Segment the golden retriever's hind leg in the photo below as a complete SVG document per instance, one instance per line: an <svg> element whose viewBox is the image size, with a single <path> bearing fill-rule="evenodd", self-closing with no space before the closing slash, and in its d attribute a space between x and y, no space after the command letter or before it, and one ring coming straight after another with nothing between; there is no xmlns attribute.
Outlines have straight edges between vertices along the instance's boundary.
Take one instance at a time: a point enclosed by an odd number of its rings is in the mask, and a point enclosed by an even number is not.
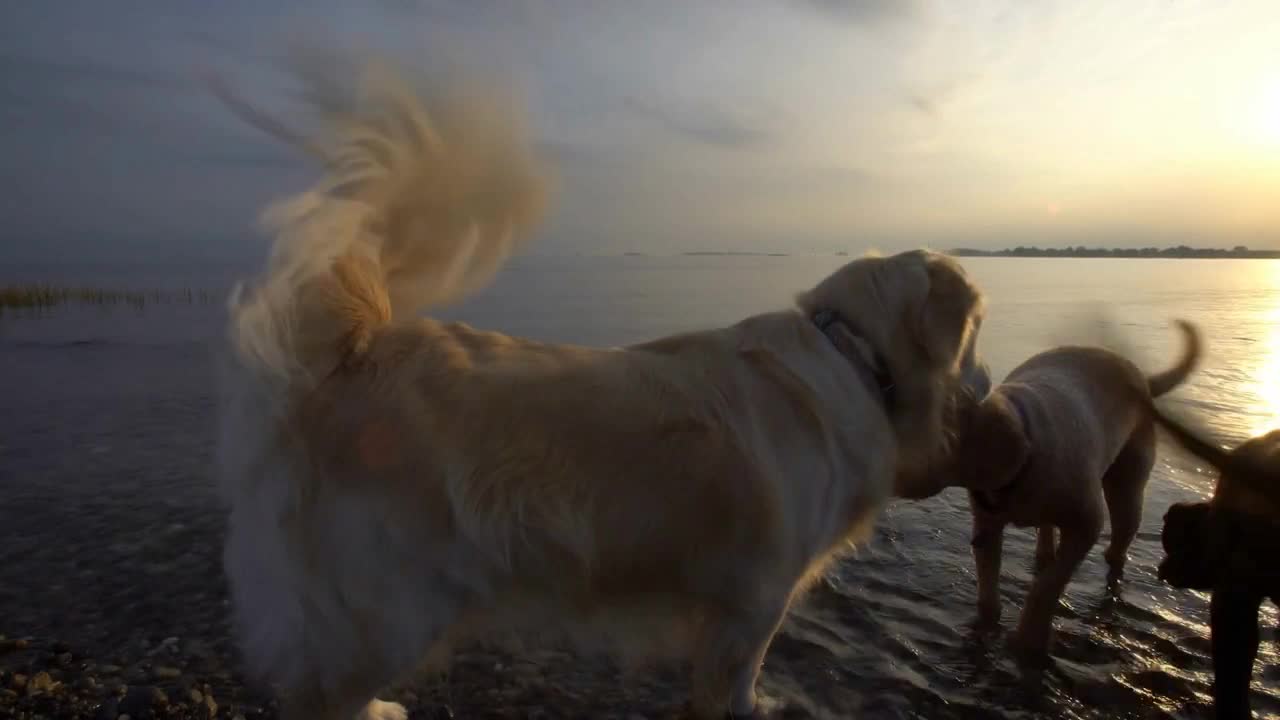
<svg viewBox="0 0 1280 720"><path fill-rule="evenodd" d="M373 699L363 701L357 698L347 698L338 702L313 699L290 700L283 705L282 719L291 720L408 720L408 711L404 706L398 703Z"/></svg>
<svg viewBox="0 0 1280 720"><path fill-rule="evenodd" d="M408 720L408 711L398 703L382 701L371 697L382 683L373 679L373 674L352 677L329 687L310 686L305 688L296 688L288 693L282 704L282 719L287 720Z"/></svg>
<svg viewBox="0 0 1280 720"><path fill-rule="evenodd" d="M724 613L716 617L708 617L692 667L693 715L700 720L723 720L727 718L750 718L755 716L756 706L755 688L761 667L771 641L785 614L788 604L785 599L765 606Z"/></svg>
<svg viewBox="0 0 1280 720"><path fill-rule="evenodd" d="M1127 557L1127 552L1140 527L1143 510L1145 490L1155 458L1155 437L1149 429L1138 433L1123 450L1105 474L1102 484L1111 524L1111 537L1104 555L1109 567L1107 581L1108 587L1113 587L1123 578Z"/></svg>
<svg viewBox="0 0 1280 720"><path fill-rule="evenodd" d="M407 709L399 703L383 701L376 698L370 700L356 717L356 720L408 720L408 715Z"/></svg>
<svg viewBox="0 0 1280 720"><path fill-rule="evenodd" d="M1025 603L1014 638L1014 645L1020 660L1038 662L1046 659L1052 632L1053 619L1061 596L1076 570L1101 535L1101 507L1094 512L1086 513L1079 523L1060 527L1061 538L1053 561L1035 577Z"/></svg>
<svg viewBox="0 0 1280 720"><path fill-rule="evenodd" d="M332 664L336 657L328 656L329 666L313 666L311 671L301 683L285 690L282 700L280 716L284 720L407 720L408 712L401 703L379 700L373 695L395 679L406 669L398 670L392 662L365 655L363 661L352 661L340 667Z"/></svg>
<svg viewBox="0 0 1280 720"><path fill-rule="evenodd" d="M1037 543L1035 551L1034 568L1037 575L1052 563L1056 554L1055 541L1055 528L1051 525L1041 525L1037 531Z"/></svg>

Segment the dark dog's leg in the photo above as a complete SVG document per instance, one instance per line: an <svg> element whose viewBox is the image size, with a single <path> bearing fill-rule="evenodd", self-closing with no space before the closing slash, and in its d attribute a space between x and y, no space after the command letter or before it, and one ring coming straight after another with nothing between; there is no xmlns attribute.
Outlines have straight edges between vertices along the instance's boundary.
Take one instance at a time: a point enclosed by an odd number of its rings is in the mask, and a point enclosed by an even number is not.
<svg viewBox="0 0 1280 720"><path fill-rule="evenodd" d="M1214 669L1214 682L1213 689L1216 717L1223 720L1251 717L1249 695L1253 668L1259 644L1258 614L1262 596L1251 589L1222 584L1213 591L1211 605L1211 639Z"/></svg>

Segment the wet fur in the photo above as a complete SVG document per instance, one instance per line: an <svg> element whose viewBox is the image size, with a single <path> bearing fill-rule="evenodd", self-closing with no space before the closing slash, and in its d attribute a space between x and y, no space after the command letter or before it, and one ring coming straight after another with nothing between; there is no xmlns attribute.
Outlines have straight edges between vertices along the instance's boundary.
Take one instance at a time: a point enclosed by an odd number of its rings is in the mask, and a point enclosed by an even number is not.
<svg viewBox="0 0 1280 720"><path fill-rule="evenodd" d="M1196 365L1200 351L1195 329L1183 322L1188 347L1176 367L1149 378L1124 357L1098 347L1064 346L1040 353L1014 369L1004 381L973 406L961 426L966 428L944 473L948 483L968 488L973 516L973 548L978 577L978 613L981 624L994 625L1000 618L999 578L1004 527L1037 527L1036 574L1012 641L1024 660L1041 661L1048 652L1055 606L1079 564L1099 538L1107 513L1111 520L1111 542L1105 553L1112 583L1122 576L1128 548L1140 524L1145 488L1155 456L1155 430L1140 398L1162 395L1183 382Z"/></svg>
<svg viewBox="0 0 1280 720"><path fill-rule="evenodd" d="M751 714L756 676L775 630L795 597L841 551L865 536L903 468L929 459L943 443L943 410L981 312L981 296L954 261L926 250L854 260L799 297L795 307L748 318L736 324L620 348L554 345L415 316L482 286L535 224L545 192L542 171L508 110L453 98L422 98L384 74L374 74L354 98L317 105L327 133L305 144L327 164L318 185L272 212L277 248L263 276L232 298L219 453L222 485L232 509L225 557L239 642L253 675L282 689L288 718L403 718L403 707L369 700L376 691L455 643L507 632L546 631L604 643L624 656L667 652L691 662L695 715ZM883 363L896 384L891 407L809 318L819 308L836 309Z"/></svg>

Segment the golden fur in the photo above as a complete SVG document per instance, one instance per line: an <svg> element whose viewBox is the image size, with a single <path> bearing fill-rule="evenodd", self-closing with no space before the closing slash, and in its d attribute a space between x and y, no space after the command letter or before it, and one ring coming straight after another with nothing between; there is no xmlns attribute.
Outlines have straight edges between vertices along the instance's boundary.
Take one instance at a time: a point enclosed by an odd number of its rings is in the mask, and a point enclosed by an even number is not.
<svg viewBox="0 0 1280 720"><path fill-rule="evenodd" d="M1179 323L1186 338L1186 351L1175 367L1148 377L1122 355L1096 347L1065 346L1042 352L1018 366L980 402L970 405L958 445L941 472L949 483L968 488L973 512L974 554L977 568L979 619L986 624L997 623L1000 615L999 578L1004 526L1037 527L1036 575L1020 618L1014 642L1024 659L1043 659L1049 645L1054 608L1080 562L1098 540L1107 514L1111 520L1111 539L1106 554L1112 583L1122 578L1128 547L1139 529L1147 480L1155 457L1155 433L1144 403L1175 388L1193 371L1200 354L1200 341L1192 325Z"/></svg>
<svg viewBox="0 0 1280 720"><path fill-rule="evenodd" d="M233 298L220 457L232 512L226 557L241 645L255 675L282 686L291 718L403 718L403 708L368 698L445 643L508 629L602 627L623 653L652 651L645 639L656 626L692 664L695 712L704 718L753 712L756 675L770 640L794 596L838 551L866 534L902 468L929 461L943 443L943 406L952 391L981 313L981 296L954 261L928 250L854 260L798 298L797 307L747 318L737 324L617 349L553 345L414 316L418 311L479 287L534 225L544 192L541 171L509 113L493 118L488 105L417 97L381 75L360 98L328 112L330 134L311 144L330 166L318 186L278 212L276 256L258 285ZM869 353L845 355L809 320L813 310L835 309ZM890 405L866 382L857 364L881 363L896 383Z"/></svg>

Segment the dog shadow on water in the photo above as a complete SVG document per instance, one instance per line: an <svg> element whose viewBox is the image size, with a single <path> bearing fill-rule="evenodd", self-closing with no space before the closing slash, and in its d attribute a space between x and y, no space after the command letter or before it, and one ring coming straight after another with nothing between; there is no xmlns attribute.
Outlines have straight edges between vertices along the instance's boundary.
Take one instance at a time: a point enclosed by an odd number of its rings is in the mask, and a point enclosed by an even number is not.
<svg viewBox="0 0 1280 720"><path fill-rule="evenodd" d="M1131 581L1122 580L1095 591L1087 591L1074 602L1067 596L1059 610L1054 654L1042 682L1045 694L1057 694L1094 708L1143 707L1142 717L1210 717L1213 713L1206 673L1211 664L1207 640L1143 605L1141 589Z"/></svg>
<svg viewBox="0 0 1280 720"><path fill-rule="evenodd" d="M964 685L975 690L987 702L1034 712L1052 712L1057 704L1045 690L1047 675L1052 669L1053 657L1041 665L1020 666L1016 660L1014 651L1007 641L1013 632L1002 624L993 625L978 619L975 612L964 625L960 646L960 664L968 670L963 675Z"/></svg>
<svg viewBox="0 0 1280 720"><path fill-rule="evenodd" d="M996 704L1049 716L1061 713L1064 706L1081 704L1103 708L1120 703L1131 706L1150 702L1116 677L1132 662L1133 651L1115 638L1129 634L1133 623L1160 619L1125 600L1126 580L1070 589L1059 602L1056 614L1052 653L1038 662L1020 664L1009 641L1022 601L1032 580L1033 559L1026 557L1027 572L1006 577L1003 590L1005 611L1000 624L982 623L975 614L964 625L959 661L966 669L961 682ZM1198 699L1191 695L1185 699L1193 704Z"/></svg>

